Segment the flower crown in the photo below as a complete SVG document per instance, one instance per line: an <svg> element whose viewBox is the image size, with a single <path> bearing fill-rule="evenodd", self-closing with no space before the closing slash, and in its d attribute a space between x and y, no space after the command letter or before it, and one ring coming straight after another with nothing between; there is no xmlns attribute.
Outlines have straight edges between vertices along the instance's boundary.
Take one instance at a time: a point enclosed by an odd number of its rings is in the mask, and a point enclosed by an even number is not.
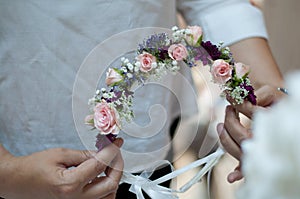
<svg viewBox="0 0 300 199"><path fill-rule="evenodd" d="M137 48L137 56L131 61L127 58L121 57L121 67L109 68L106 74L106 84L109 88L102 88L96 91L94 97L89 100L89 104L92 114L85 117L85 123L99 130L96 146L100 151L103 146L103 139L101 135L106 135L112 142L121 129L121 120L131 121L134 116L132 108L134 92L131 90L134 84L142 85L150 79L158 79L170 72L175 74L180 70L179 62L184 62L191 67L197 66L200 62L204 65L210 65L210 70L214 82L219 84L224 94L230 96L238 105L247 100L256 105L256 97L252 86L248 77L249 71L249 66L239 63L235 63L229 48L227 47L222 47L222 43L215 45L208 41L203 41L203 35L202 28L198 26L189 26L185 29L180 29L176 26L172 28L173 33L171 38L165 33L156 34L152 35L143 41Z"/></svg>

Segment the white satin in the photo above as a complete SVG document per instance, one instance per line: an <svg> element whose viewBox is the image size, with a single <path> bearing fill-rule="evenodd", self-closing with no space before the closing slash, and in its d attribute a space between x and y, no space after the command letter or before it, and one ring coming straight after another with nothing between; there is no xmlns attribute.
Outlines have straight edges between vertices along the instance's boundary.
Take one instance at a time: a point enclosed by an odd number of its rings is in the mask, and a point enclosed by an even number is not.
<svg viewBox="0 0 300 199"><path fill-rule="evenodd" d="M151 175L155 168L159 168L160 166L171 165L171 163L167 161L161 161L157 162L155 166L148 171L144 171L140 176L136 176L131 174L127 172L124 172L120 183L127 183L132 185L130 189L131 192L136 194L137 199L144 199L143 195L142 190L150 196L151 198L156 199L164 198L171 199L178 199L177 193L183 193L190 189L194 184L199 182L203 177L205 175L210 173L212 169L218 162L224 153L224 152L220 147L217 151L203 158L193 162L179 169L157 179L153 181L148 179ZM175 178L184 173L194 168L200 167L200 166L204 165L198 172L195 176L177 190L160 186L159 184Z"/></svg>

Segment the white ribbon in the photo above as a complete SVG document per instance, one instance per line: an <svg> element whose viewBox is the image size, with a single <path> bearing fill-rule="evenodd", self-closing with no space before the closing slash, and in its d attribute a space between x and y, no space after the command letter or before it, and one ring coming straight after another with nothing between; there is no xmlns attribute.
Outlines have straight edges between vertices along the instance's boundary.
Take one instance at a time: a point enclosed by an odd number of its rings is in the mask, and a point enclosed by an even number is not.
<svg viewBox="0 0 300 199"><path fill-rule="evenodd" d="M206 173L210 172L212 168L216 165L219 160L224 153L224 152L220 147L217 151L203 158L193 162L186 166L177 170L173 171L174 170L170 162L165 160L158 162L155 166L155 168L151 168L151 171L146 170L139 176L126 172L124 172L120 183L126 183L131 184L130 191L137 195L137 199L144 199L142 192L142 190L148 194L151 198L156 199L162 199L160 198L169 199L178 199L177 193L183 193L192 187L195 183L199 182ZM177 190L161 186L159 184L175 178L180 175L194 168L201 166L201 165L205 165L203 167L192 179ZM156 167L157 168L166 165L166 164L171 166L172 172L153 181L149 179Z"/></svg>

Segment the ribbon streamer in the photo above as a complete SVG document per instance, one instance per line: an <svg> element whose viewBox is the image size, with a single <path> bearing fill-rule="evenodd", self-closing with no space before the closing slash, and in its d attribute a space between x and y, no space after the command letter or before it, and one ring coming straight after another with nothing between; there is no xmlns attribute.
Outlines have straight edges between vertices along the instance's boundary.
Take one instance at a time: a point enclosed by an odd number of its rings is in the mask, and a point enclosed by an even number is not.
<svg viewBox="0 0 300 199"><path fill-rule="evenodd" d="M170 162L166 160L159 161L156 165L149 170L143 171L141 175L137 176L132 174L128 172L124 172L120 183L126 183L131 184L130 191L136 195L138 199L145 199L143 195L142 190L149 195L152 199L162 199L160 198L169 199L178 199L177 193L183 193L190 189L193 185L200 181L204 175L211 171L212 169L217 163L224 153L224 152L220 147L215 152L203 158L193 162L189 164L184 167L174 171L174 169ZM194 168L196 168L203 165L205 165L192 179L177 190L169 188L159 185L159 184L175 178L184 173ZM153 181L148 178L151 176L155 169L165 165L170 165L172 169L172 172Z"/></svg>

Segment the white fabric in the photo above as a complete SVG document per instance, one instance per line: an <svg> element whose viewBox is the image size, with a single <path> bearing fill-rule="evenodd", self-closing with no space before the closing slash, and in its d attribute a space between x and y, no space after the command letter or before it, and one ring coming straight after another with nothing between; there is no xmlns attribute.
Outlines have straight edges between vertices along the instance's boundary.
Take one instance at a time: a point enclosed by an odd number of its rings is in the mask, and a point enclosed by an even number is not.
<svg viewBox="0 0 300 199"><path fill-rule="evenodd" d="M141 27L162 27L169 28L176 24L176 8L180 10L187 18L189 24L197 24L202 25L206 33L206 37L215 40L223 40L228 43L232 43L239 39L254 36L265 36L265 30L261 25L263 21L260 13L254 8L242 1L228 1L228 6L220 6L216 4L224 1L203 0L195 1L156 0L143 1L131 0L68 0L64 1L56 0L0 0L0 142L11 152L15 155L26 155L36 151L54 147L63 147L77 149L85 149L76 131L72 114L72 91L76 73L84 59L96 45L113 35L125 30ZM149 139L133 139L126 135L122 135L125 139L124 150L144 154L143 158L125 157L125 163L130 171L138 171L145 167L152 166L148 163L165 158L169 149L167 146L162 150L155 150L169 143L169 131L170 121L167 121L159 133ZM173 103L174 99L170 98L171 94L156 88L148 88L138 94L136 106L137 116L153 103L158 103L170 114L168 118L173 118L178 111L174 111L177 105ZM193 110L196 105L189 102L189 97L184 94L185 90L181 89L183 99ZM215 31L218 27L216 19L232 28ZM241 28L241 22L248 21L250 17L253 21L252 25ZM148 123L148 117L140 117L141 125ZM175 89L180 89L180 85L170 83ZM217 17L207 11L219 13ZM191 76L188 71L187 78L191 81ZM145 92L148 96L144 97Z"/></svg>
<svg viewBox="0 0 300 199"><path fill-rule="evenodd" d="M229 45L244 39L252 37L260 37L267 38L267 33L264 22L262 12L257 8L251 5L248 0L179 0L178 6L180 11L184 16L188 24L192 25L201 24L203 28L205 40L209 40L215 43L222 41L224 42L224 45Z"/></svg>

